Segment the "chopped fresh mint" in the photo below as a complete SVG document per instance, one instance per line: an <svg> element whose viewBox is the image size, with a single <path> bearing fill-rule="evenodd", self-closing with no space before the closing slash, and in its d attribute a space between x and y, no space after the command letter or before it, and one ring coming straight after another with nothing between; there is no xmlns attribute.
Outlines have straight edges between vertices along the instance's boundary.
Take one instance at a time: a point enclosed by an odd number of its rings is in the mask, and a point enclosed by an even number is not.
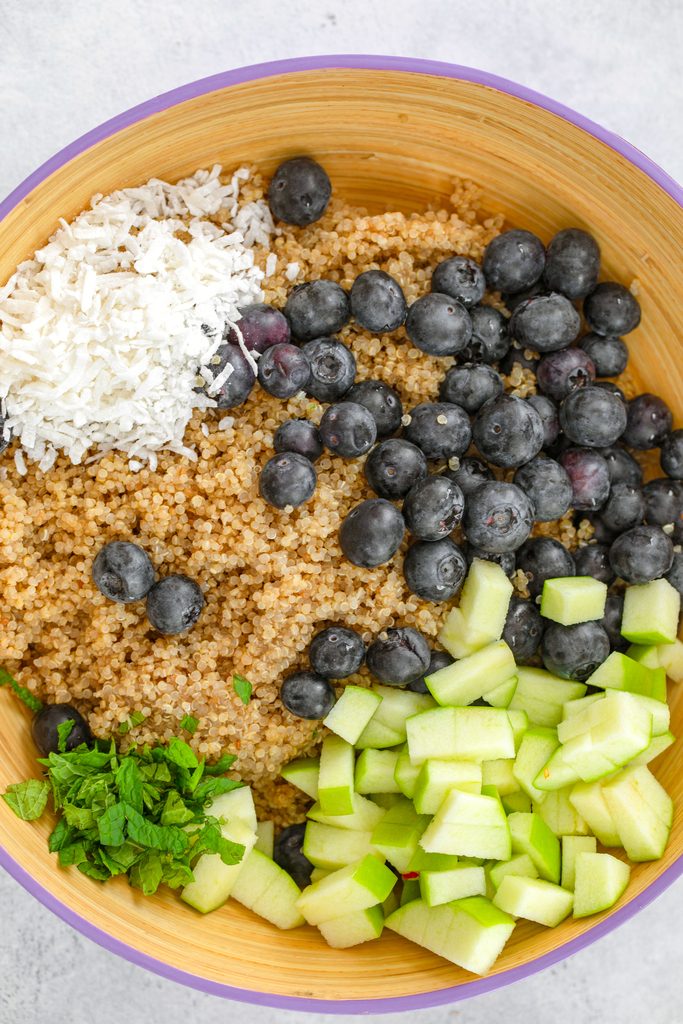
<svg viewBox="0 0 683 1024"><path fill-rule="evenodd" d="M118 727L119 734L124 735L128 733L133 728L141 724L146 720L146 716L141 711L135 711L130 715L129 719L121 723Z"/></svg>
<svg viewBox="0 0 683 1024"><path fill-rule="evenodd" d="M252 684L244 677L238 674L233 674L233 689L244 705L248 705L250 701L252 693Z"/></svg>
<svg viewBox="0 0 683 1024"><path fill-rule="evenodd" d="M183 717L180 723L180 728L192 735L195 733L198 727L199 723L198 719L188 714Z"/></svg>
<svg viewBox="0 0 683 1024"><path fill-rule="evenodd" d="M73 719L67 719L59 724L57 727L58 743L58 749L59 753L64 753L66 750L67 741L73 729L75 723Z"/></svg>
<svg viewBox="0 0 683 1024"><path fill-rule="evenodd" d="M230 769L236 760L236 755L224 754L214 765L205 765L204 774L210 776L222 775Z"/></svg>
<svg viewBox="0 0 683 1024"><path fill-rule="evenodd" d="M42 709L43 705L41 701L31 693L31 691L19 684L9 672L3 668L0 668L0 686L9 686L19 698L32 712L37 713Z"/></svg>
<svg viewBox="0 0 683 1024"><path fill-rule="evenodd" d="M50 786L48 782L35 779L31 779L24 782L10 785L3 795L4 799L17 816L27 821L35 820L41 816L46 806L50 790Z"/></svg>

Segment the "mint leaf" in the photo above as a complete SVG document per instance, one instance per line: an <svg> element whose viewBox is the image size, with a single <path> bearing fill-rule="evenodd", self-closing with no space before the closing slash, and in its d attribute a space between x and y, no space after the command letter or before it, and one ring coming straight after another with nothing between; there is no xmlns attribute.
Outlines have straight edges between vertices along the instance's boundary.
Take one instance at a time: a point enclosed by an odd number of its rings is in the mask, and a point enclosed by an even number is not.
<svg viewBox="0 0 683 1024"><path fill-rule="evenodd" d="M69 802L65 802L62 808L63 815L69 825L78 830L84 832L94 827L95 823L94 816L91 809L86 807L79 807Z"/></svg>
<svg viewBox="0 0 683 1024"><path fill-rule="evenodd" d="M176 825L180 826L188 823L193 820L195 816L193 811L188 808L178 793L174 791L170 791L167 796L161 815L160 822L162 826L172 825Z"/></svg>
<svg viewBox="0 0 683 1024"><path fill-rule="evenodd" d="M230 769L236 760L236 755L227 754L223 754L218 761L211 765L205 765L205 774L211 776L222 775Z"/></svg>
<svg viewBox="0 0 683 1024"><path fill-rule="evenodd" d="M183 739L172 738L169 742L165 752L165 756L167 760L181 768L190 769L195 769L198 765L198 758L190 746Z"/></svg>
<svg viewBox="0 0 683 1024"><path fill-rule="evenodd" d="M188 864L183 861L172 859L169 864L164 865L163 882L171 888L178 888L185 885L194 880L193 874Z"/></svg>
<svg viewBox="0 0 683 1024"><path fill-rule="evenodd" d="M115 778L121 801L135 809L141 813L143 804L143 782L141 774L136 762L131 756L122 760L116 772Z"/></svg>
<svg viewBox="0 0 683 1024"><path fill-rule="evenodd" d="M147 820L131 806L125 805L125 812L128 825L128 834L130 839L142 846L169 852L177 856L183 854L189 845L189 837L184 831L174 826L160 826Z"/></svg>
<svg viewBox="0 0 683 1024"><path fill-rule="evenodd" d="M60 818L55 827L48 840L48 847L50 852L57 852L72 842L75 835L75 830L69 826L64 818Z"/></svg>
<svg viewBox="0 0 683 1024"><path fill-rule="evenodd" d="M181 719L180 728L192 735L195 733L198 727L199 723L198 719L188 714Z"/></svg>
<svg viewBox="0 0 683 1024"><path fill-rule="evenodd" d="M194 792L200 781L204 773L205 765L205 761L202 757L202 759L192 774L187 784L186 788L190 793Z"/></svg>
<svg viewBox="0 0 683 1024"><path fill-rule="evenodd" d="M128 871L132 866L142 855L140 849L125 841L125 843L119 847L104 846L100 848L100 855L103 861L109 868L112 874L123 873Z"/></svg>
<svg viewBox="0 0 683 1024"><path fill-rule="evenodd" d="M239 781L222 777L215 777L205 781L199 785L193 795L193 799L201 803L205 803L209 800L223 793L229 792L237 788L241 788L244 784Z"/></svg>
<svg viewBox="0 0 683 1024"><path fill-rule="evenodd" d="M129 720L131 727L135 727L143 723L146 719L146 715L139 711L134 711L131 715Z"/></svg>
<svg viewBox="0 0 683 1024"><path fill-rule="evenodd" d="M116 803L106 809L97 821L97 825L100 842L105 846L114 847L121 847L125 840L125 826L126 818L124 804Z"/></svg>
<svg viewBox="0 0 683 1024"><path fill-rule="evenodd" d="M28 689L19 684L7 670L0 668L0 686L8 685L25 705L34 713L38 713L42 709L43 705L41 701Z"/></svg>
<svg viewBox="0 0 683 1024"><path fill-rule="evenodd" d="M252 693L252 684L244 677L238 674L233 674L233 689L244 705L248 705L250 701Z"/></svg>
<svg viewBox="0 0 683 1024"><path fill-rule="evenodd" d="M49 782L35 779L31 779L24 782L10 785L2 797L17 816L27 821L36 820L41 816L45 808L50 790Z"/></svg>
<svg viewBox="0 0 683 1024"><path fill-rule="evenodd" d="M77 865L86 860L87 856L85 844L80 841L63 846L59 851L58 858L61 866Z"/></svg>
<svg viewBox="0 0 683 1024"><path fill-rule="evenodd" d="M105 881L112 876L107 868L85 860L77 864L78 870L89 877L99 881Z"/></svg>
<svg viewBox="0 0 683 1024"><path fill-rule="evenodd" d="M73 719L67 719L59 724L57 727L58 743L58 749L59 753L65 753L67 741L73 729L75 723Z"/></svg>
<svg viewBox="0 0 683 1024"><path fill-rule="evenodd" d="M196 842L192 850L193 858L202 853L212 853L220 855L222 861L227 865L233 865L241 862L246 848L241 844L235 843L223 837L219 825L214 823L208 823L198 833Z"/></svg>
<svg viewBox="0 0 683 1024"><path fill-rule="evenodd" d="M154 851L148 850L143 855L132 867L129 876L130 884L136 888L141 889L144 895L150 895L156 892L163 878L163 865L160 855Z"/></svg>

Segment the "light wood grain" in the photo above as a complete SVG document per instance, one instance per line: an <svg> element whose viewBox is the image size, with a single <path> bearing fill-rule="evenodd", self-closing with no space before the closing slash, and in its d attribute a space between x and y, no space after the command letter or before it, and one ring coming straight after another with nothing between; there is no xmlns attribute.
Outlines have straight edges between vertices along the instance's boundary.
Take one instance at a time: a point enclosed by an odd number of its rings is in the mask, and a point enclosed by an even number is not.
<svg viewBox="0 0 683 1024"><path fill-rule="evenodd" d="M142 182L154 175L174 180L210 164L256 163L269 172L283 157L308 151L320 158L330 172L337 194L373 209L415 209L446 200L452 175L470 176L483 186L488 208L505 212L512 223L538 231L545 238L559 228L577 224L592 229L601 243L605 272L624 282L639 281L644 324L629 338L633 364L648 388L665 396L680 417L683 388L679 335L683 306L680 254L683 248L683 219L678 205L641 172L586 132L528 103L471 83L414 74L344 70L307 72L233 87L187 102L126 129L73 160L36 189L0 226L0 282L53 231L60 216L71 217L84 207L92 194ZM472 976L393 935L350 951L330 951L312 928L282 934L241 907L232 905L204 919L168 893L145 899L121 881L99 886L72 870L59 870L46 848L49 821L31 825L19 821L0 800L0 841L21 866L64 904L121 941L175 967L212 980L255 991L331 1000L393 997L442 989L471 980ZM0 694L0 787L37 773L26 714L5 691ZM670 845L663 860L635 867L625 900L632 900L683 853L683 757L677 744L656 762L656 773L678 804ZM531 961L590 929L600 917L546 929L520 922L494 971L503 971ZM683 735L683 686L672 693L672 730Z"/></svg>

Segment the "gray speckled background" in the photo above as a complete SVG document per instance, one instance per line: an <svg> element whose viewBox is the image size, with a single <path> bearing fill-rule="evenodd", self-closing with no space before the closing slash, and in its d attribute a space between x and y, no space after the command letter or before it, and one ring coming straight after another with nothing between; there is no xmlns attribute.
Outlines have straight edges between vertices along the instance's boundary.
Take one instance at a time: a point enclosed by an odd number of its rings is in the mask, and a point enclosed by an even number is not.
<svg viewBox="0 0 683 1024"><path fill-rule="evenodd" d="M203 0L197 3L163 0L0 0L0 195L4 195L50 154L99 122L159 92L233 66L289 56L331 52L371 52L420 56L477 66L510 77L562 101L623 135L679 179L683 176L680 55L683 50L683 7L679 0L479 0L309 0ZM141 1024L145 1021L262 1024L291 1020L311 1024L325 1017L246 1007L190 991L131 966L83 939L32 899L9 876L0 876L3 927L0 933L0 1024ZM418 1024L518 1024L596 1022L683 1024L683 881L634 920L569 961L507 989L448 1008L381 1018L387 1022L411 1020Z"/></svg>

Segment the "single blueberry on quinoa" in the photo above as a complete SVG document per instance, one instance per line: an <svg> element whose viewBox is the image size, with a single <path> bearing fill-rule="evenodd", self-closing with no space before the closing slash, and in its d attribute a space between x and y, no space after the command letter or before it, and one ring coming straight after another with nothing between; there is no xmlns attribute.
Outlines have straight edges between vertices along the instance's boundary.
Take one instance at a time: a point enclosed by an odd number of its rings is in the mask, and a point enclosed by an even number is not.
<svg viewBox="0 0 683 1024"><path fill-rule="evenodd" d="M565 626L550 621L546 626L541 643L541 656L547 670L563 678L584 682L610 654L610 643L607 633L600 623L591 621L575 625Z"/></svg>
<svg viewBox="0 0 683 1024"><path fill-rule="evenodd" d="M489 552L498 553L514 551L522 545L529 535L533 524L534 512L533 505L525 493L516 485L499 481L485 482L466 497L465 515L463 520L464 532L468 543Z"/></svg>
<svg viewBox="0 0 683 1024"><path fill-rule="evenodd" d="M197 621L205 604L205 599L201 589L195 581L182 574L173 574L158 581L150 590L147 596L146 611L148 620L157 631L165 635L175 635L190 629Z"/></svg>
<svg viewBox="0 0 683 1024"><path fill-rule="evenodd" d="M426 477L428 472L427 461L423 452L415 445L401 438L390 438L376 445L367 457L364 468L365 476L372 490L381 497L391 500L397 500L404 497L416 482Z"/></svg>
<svg viewBox="0 0 683 1024"><path fill-rule="evenodd" d="M491 366L484 364L462 364L449 369L440 387L440 396L443 400L454 404L460 407L470 414L474 414L488 401L495 398L503 392L504 386L502 378Z"/></svg>
<svg viewBox="0 0 683 1024"><path fill-rule="evenodd" d="M472 324L469 314L463 305L449 296L438 292L431 292L419 298L409 307L405 327L407 335L415 346L423 352L437 356L455 355L463 351L470 341L472 333Z"/></svg>
<svg viewBox="0 0 683 1024"><path fill-rule="evenodd" d="M369 410L375 420L378 438L383 438L394 434L400 427L403 414L403 407L399 394L390 386L379 380L366 380L355 383L346 396L347 401L354 402L363 406Z"/></svg>
<svg viewBox="0 0 683 1024"><path fill-rule="evenodd" d="M538 597L542 592L545 581L549 579L572 576L576 574L574 561L570 552L558 541L548 537L536 537L529 540L518 549L516 556L517 570L521 569L527 577L527 587L532 598Z"/></svg>
<svg viewBox="0 0 683 1024"><path fill-rule="evenodd" d="M361 273L355 280L350 291L350 301L351 313L356 322L369 331L379 334L394 331L404 323L407 313L407 305L403 291L398 282L386 272L379 270L372 270Z"/></svg>
<svg viewBox="0 0 683 1024"><path fill-rule="evenodd" d="M349 348L335 338L318 338L303 345L301 350L310 364L310 378L306 387L307 393L322 402L334 402L346 395L354 382L356 371L356 360Z"/></svg>
<svg viewBox="0 0 683 1024"><path fill-rule="evenodd" d="M284 313L289 322L292 333L297 340L304 342L336 334L349 320L351 315L349 297L338 283L326 279L320 279L299 284L290 292L284 308Z"/></svg>
<svg viewBox="0 0 683 1024"><path fill-rule="evenodd" d="M623 653L628 650L629 643L621 634L621 630L624 602L624 596L620 593L609 593L606 598L605 609L601 624L607 634L612 649Z"/></svg>
<svg viewBox="0 0 683 1024"><path fill-rule="evenodd" d="M600 448L612 446L623 435L627 422L627 410L620 398L596 387L585 387L570 392L560 405L559 415L561 428L569 439L579 446Z"/></svg>
<svg viewBox="0 0 683 1024"><path fill-rule="evenodd" d="M650 393L644 393L628 401L627 424L621 440L630 447L640 450L648 450L662 445L671 431L673 422L672 413L664 401L657 396Z"/></svg>
<svg viewBox="0 0 683 1024"><path fill-rule="evenodd" d="M476 262L464 256L454 256L439 263L434 270L431 282L431 291L445 294L459 301L466 307L474 306L483 298L486 288L486 281L482 270Z"/></svg>
<svg viewBox="0 0 683 1024"><path fill-rule="evenodd" d="M557 233L548 245L543 280L549 291L561 293L571 300L584 298L597 284L600 262L600 249L593 236L579 228L568 228Z"/></svg>
<svg viewBox="0 0 683 1024"><path fill-rule="evenodd" d="M674 553L672 541L659 526L640 525L617 537L610 549L610 561L615 574L627 583L636 584L648 583L667 574L672 566Z"/></svg>
<svg viewBox="0 0 683 1024"><path fill-rule="evenodd" d="M272 178L268 191L268 200L271 212L276 219L302 227L307 226L320 219L328 205L332 192L330 179L321 165L308 157L302 156L290 159L280 164Z"/></svg>
<svg viewBox="0 0 683 1024"><path fill-rule="evenodd" d="M388 562L398 550L404 537L405 527L403 516L395 506L385 499L378 498L365 500L349 512L341 525L339 533L340 545L343 553L350 562L364 568L371 568Z"/></svg>
<svg viewBox="0 0 683 1024"><path fill-rule="evenodd" d="M500 566L508 577L512 576L516 570L516 561L515 552L488 552L467 543L464 549L469 567L475 558L492 562Z"/></svg>
<svg viewBox="0 0 683 1024"><path fill-rule="evenodd" d="M592 332L580 339L579 345L591 359L594 365L597 375L601 377L614 377L620 375L626 368L629 355L627 346L620 337L608 337Z"/></svg>
<svg viewBox="0 0 683 1024"><path fill-rule="evenodd" d="M438 403L421 403L410 411L410 422L406 424L404 431L405 437L420 448L428 459L433 460L448 459L461 456L470 445L472 436L470 420L465 411L459 406L446 400Z"/></svg>
<svg viewBox="0 0 683 1024"><path fill-rule="evenodd" d="M93 581L102 594L110 600L122 603L129 603L144 599L155 582L155 570L147 553L139 546L131 542L115 541L107 544L99 551L93 563L92 571Z"/></svg>
<svg viewBox="0 0 683 1024"><path fill-rule="evenodd" d="M638 462L622 447L609 447L600 450L600 455L606 460L610 479L612 485L621 482L639 486L643 483L643 472Z"/></svg>
<svg viewBox="0 0 683 1024"><path fill-rule="evenodd" d="M683 542L683 482L664 477L651 480L643 486L643 495L645 508L643 519L649 525L659 525L666 529L675 544Z"/></svg>
<svg viewBox="0 0 683 1024"><path fill-rule="evenodd" d="M493 480L493 473L485 463L473 456L466 456L460 460L457 468L447 468L443 474L458 485L466 498L485 482Z"/></svg>
<svg viewBox="0 0 683 1024"><path fill-rule="evenodd" d="M403 569L405 580L410 591L425 600L436 602L448 600L456 594L462 585L467 571L467 561L463 552L448 536L436 541L417 541L408 550L404 558Z"/></svg>
<svg viewBox="0 0 683 1024"><path fill-rule="evenodd" d="M64 748L67 752L82 744L89 745L92 741L92 734L86 721L79 711L71 705L63 703L45 705L33 717L31 725L31 733L35 745L42 757L46 757L52 753L60 753L60 740L58 727L69 721L74 722L65 742Z"/></svg>
<svg viewBox="0 0 683 1024"><path fill-rule="evenodd" d="M464 494L456 483L444 475L432 475L415 483L406 496L402 508L407 529L417 539L425 541L436 541L448 536L461 521L464 510Z"/></svg>
<svg viewBox="0 0 683 1024"><path fill-rule="evenodd" d="M645 513L645 498L643 492L639 486L624 482L612 484L609 496L600 513L600 517L607 529L616 534L624 532L631 529L643 521Z"/></svg>
<svg viewBox="0 0 683 1024"><path fill-rule="evenodd" d="M314 672L326 678L343 679L357 672L365 659L365 645L360 635L354 630L338 625L333 625L323 630L314 637L309 648L309 661Z"/></svg>
<svg viewBox="0 0 683 1024"><path fill-rule="evenodd" d="M593 449L572 447L562 452L557 459L566 471L572 484L572 508L581 511L596 511L603 507L608 498L610 489L610 476L606 460Z"/></svg>
<svg viewBox="0 0 683 1024"><path fill-rule="evenodd" d="M484 253L482 267L488 287L492 290L510 293L515 293L531 287L541 278L545 264L545 249L540 239L529 231L521 229L513 229L500 234L489 243Z"/></svg>
<svg viewBox="0 0 683 1024"><path fill-rule="evenodd" d="M274 344L288 343L290 339L290 329L288 321L281 311L264 303L257 303L239 308L240 318L236 323L237 328L241 334L243 342L247 350L261 353ZM227 332L225 340L232 345L239 345L237 331L234 327L230 327Z"/></svg>
<svg viewBox="0 0 683 1024"><path fill-rule="evenodd" d="M517 306L510 320L509 329L510 333L522 346L541 353L547 353L566 348L578 337L581 322L579 314L569 299L562 295L556 293L531 298Z"/></svg>
<svg viewBox="0 0 683 1024"><path fill-rule="evenodd" d="M547 522L559 519L570 509L572 500L572 484L564 468L553 459L537 456L516 470L513 481L531 500L534 506L536 520Z"/></svg>
<svg viewBox="0 0 683 1024"><path fill-rule="evenodd" d="M368 452L375 442L377 435L377 427L371 412L363 406L353 402L345 401L329 407L323 415L319 429L325 447L330 451L345 458L356 458Z"/></svg>
<svg viewBox="0 0 683 1024"><path fill-rule="evenodd" d="M308 457L295 452L283 452L274 456L266 462L261 471L259 479L259 492L264 501L275 508L282 509L288 506L297 507L310 499L315 491L317 479L316 471Z"/></svg>
<svg viewBox="0 0 683 1024"><path fill-rule="evenodd" d="M267 349L261 356L258 363L258 379L264 390L275 397L282 399L290 398L306 388L310 379L311 372L308 360L302 350L291 344L278 344Z"/></svg>
<svg viewBox="0 0 683 1024"><path fill-rule="evenodd" d="M523 664L535 656L541 641L544 629L544 622L536 605L528 599L513 596L510 601L505 626L503 631L502 638L509 646L518 664Z"/></svg>
<svg viewBox="0 0 683 1024"><path fill-rule="evenodd" d="M541 358L536 371L537 385L543 393L558 402L565 398L571 391L588 386L596 379L596 369L589 355L581 348L567 348L546 355Z"/></svg>
<svg viewBox="0 0 683 1024"><path fill-rule="evenodd" d="M429 666L424 675L408 684L406 689L415 692L425 694L429 693L425 678L434 674L438 671L453 664L453 659L447 652L439 650L433 650L431 654Z"/></svg>
<svg viewBox="0 0 683 1024"><path fill-rule="evenodd" d="M275 840L273 851L273 861L286 871L298 886L303 889L310 884L313 866L303 853L303 847L307 823L303 822L287 826L279 833Z"/></svg>
<svg viewBox="0 0 683 1024"><path fill-rule="evenodd" d="M280 697L284 706L289 712L298 717L310 720L320 720L327 716L336 702L335 692L329 680L312 671L299 671L286 676L282 683L280 693Z"/></svg>
<svg viewBox="0 0 683 1024"><path fill-rule="evenodd" d="M543 444L544 448L551 446L557 441L560 432L559 419L559 415L557 407L551 399L544 395L539 394L529 395L526 400L528 404L534 408L541 418L544 439Z"/></svg>
<svg viewBox="0 0 683 1024"><path fill-rule="evenodd" d="M499 310L487 305L477 305L469 310L472 327L472 335L470 341L459 356L467 362L484 363L495 363L502 359L508 351L510 346L510 340L507 327L508 322L506 318Z"/></svg>
<svg viewBox="0 0 683 1024"><path fill-rule="evenodd" d="M616 578L609 559L609 544L593 541L577 548L573 554L577 576L591 576L609 586Z"/></svg>
<svg viewBox="0 0 683 1024"><path fill-rule="evenodd" d="M678 429L671 432L663 441L661 445L660 460L660 464L663 471L670 477L674 479L683 479L683 429Z"/></svg>
<svg viewBox="0 0 683 1024"><path fill-rule="evenodd" d="M276 431L274 437L274 449L276 453L294 452L306 458L313 463L321 456L324 449L319 430L311 421L303 419L286 420Z"/></svg>
<svg viewBox="0 0 683 1024"><path fill-rule="evenodd" d="M520 466L538 454L543 446L544 435L542 421L537 411L523 399L506 394L502 394L482 407L475 418L472 430L474 443L483 458L494 465L505 468Z"/></svg>
<svg viewBox="0 0 683 1024"><path fill-rule="evenodd" d="M214 400L218 409L225 410L241 406L250 395L256 380L256 374L241 349L234 344L222 344L216 354L220 362L210 368L215 381L227 367L231 367L231 371L227 377L217 389L209 382L205 383L200 390L206 393L208 397Z"/></svg>
<svg viewBox="0 0 683 1024"><path fill-rule="evenodd" d="M613 337L619 337L635 329L640 322L641 312L639 303L627 288L615 282L604 282L597 285L586 297L583 304L583 314L590 328L598 334Z"/></svg>
<svg viewBox="0 0 683 1024"><path fill-rule="evenodd" d="M373 641L367 650L366 663L371 673L383 683L389 685L404 686L423 676L430 666L431 653L426 640L418 631L411 627L389 628Z"/></svg>

